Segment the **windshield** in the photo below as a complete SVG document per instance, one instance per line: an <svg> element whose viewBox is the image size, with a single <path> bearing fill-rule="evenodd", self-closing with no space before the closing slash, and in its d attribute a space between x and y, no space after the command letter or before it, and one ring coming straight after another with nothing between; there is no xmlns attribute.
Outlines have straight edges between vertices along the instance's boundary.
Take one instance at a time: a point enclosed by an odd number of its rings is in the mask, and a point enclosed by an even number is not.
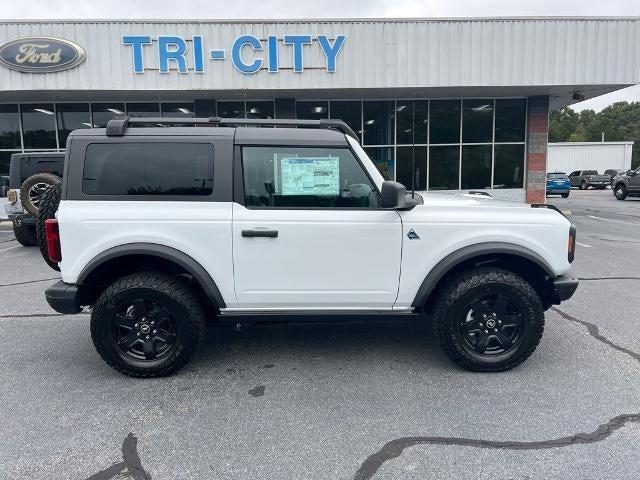
<svg viewBox="0 0 640 480"><path fill-rule="evenodd" d="M548 173L547 176L547 178L556 179L563 179L567 178L567 175L564 173Z"/></svg>

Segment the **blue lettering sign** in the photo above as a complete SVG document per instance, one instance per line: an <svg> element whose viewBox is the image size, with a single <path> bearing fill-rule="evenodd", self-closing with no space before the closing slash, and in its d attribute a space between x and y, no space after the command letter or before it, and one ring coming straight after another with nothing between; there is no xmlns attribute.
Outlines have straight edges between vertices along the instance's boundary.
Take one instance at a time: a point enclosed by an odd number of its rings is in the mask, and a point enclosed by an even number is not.
<svg viewBox="0 0 640 480"><path fill-rule="evenodd" d="M188 73L187 63L185 55L187 49L187 45L184 39L178 36L158 36L158 61L159 71L162 73L169 73L169 62L170 60L175 62L180 73Z"/></svg>
<svg viewBox="0 0 640 480"><path fill-rule="evenodd" d="M278 72L279 68L278 49L277 36L268 36L268 72Z"/></svg>
<svg viewBox="0 0 640 480"><path fill-rule="evenodd" d="M242 49L245 45L249 45L256 51L262 51L262 42L256 37L252 35L244 35L237 38L232 45L232 62L235 68L244 73L253 73L257 71L261 68L263 61L261 57L256 57L252 63L248 64L243 61L242 56Z"/></svg>
<svg viewBox="0 0 640 480"><path fill-rule="evenodd" d="M197 73L204 73L204 64L203 41L202 36L193 36L193 49L194 71Z"/></svg>
<svg viewBox="0 0 640 480"><path fill-rule="evenodd" d="M319 35L317 38L322 51L326 58L326 67L328 72L335 72L336 68L336 58L342 47L344 43L345 39L345 35L338 35L335 39L332 46L329 40L326 35Z"/></svg>
<svg viewBox="0 0 640 480"><path fill-rule="evenodd" d="M136 35L122 36L122 45L131 45L132 49L132 54L134 69L134 73L144 73L143 45L148 44L148 45L152 44L150 36Z"/></svg>
<svg viewBox="0 0 640 480"><path fill-rule="evenodd" d="M303 72L303 45L312 43L312 39L310 35L285 35L283 43L289 44L293 45L293 63L295 72Z"/></svg>

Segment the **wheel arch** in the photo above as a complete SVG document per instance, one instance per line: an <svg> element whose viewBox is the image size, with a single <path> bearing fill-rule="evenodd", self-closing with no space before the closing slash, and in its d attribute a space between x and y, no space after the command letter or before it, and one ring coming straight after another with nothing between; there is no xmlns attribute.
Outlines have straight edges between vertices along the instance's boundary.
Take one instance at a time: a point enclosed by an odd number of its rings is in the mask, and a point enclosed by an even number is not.
<svg viewBox="0 0 640 480"><path fill-rule="evenodd" d="M127 274L143 270L155 270L175 274L187 274L193 279L194 286L204 301L211 307L215 309L224 308L226 304L214 280L202 265L190 256L174 248L163 245L150 243L129 243L110 248L99 254L87 263L77 278L76 283L85 290L83 297L85 301L94 302L101 290L116 279Z"/></svg>
<svg viewBox="0 0 640 480"><path fill-rule="evenodd" d="M529 282L542 298L544 298L547 280L556 276L550 264L537 253L526 247L510 243L496 242L487 242L464 247L451 253L438 262L425 277L414 299L412 306L418 308L424 308L429 311L438 292L443 286L447 277L453 273L482 265L493 264L517 274Z"/></svg>

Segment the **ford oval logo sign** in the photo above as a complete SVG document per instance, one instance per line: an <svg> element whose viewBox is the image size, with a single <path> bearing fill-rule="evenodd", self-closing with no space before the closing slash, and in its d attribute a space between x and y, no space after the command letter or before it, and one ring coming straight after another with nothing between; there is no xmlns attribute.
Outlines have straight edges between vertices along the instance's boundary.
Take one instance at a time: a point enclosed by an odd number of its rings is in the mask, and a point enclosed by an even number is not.
<svg viewBox="0 0 640 480"><path fill-rule="evenodd" d="M47 73L56 72L72 68L83 62L86 56L84 49L75 43L67 40L48 37L28 37L12 40L0 45L0 63L7 68L27 73Z"/></svg>

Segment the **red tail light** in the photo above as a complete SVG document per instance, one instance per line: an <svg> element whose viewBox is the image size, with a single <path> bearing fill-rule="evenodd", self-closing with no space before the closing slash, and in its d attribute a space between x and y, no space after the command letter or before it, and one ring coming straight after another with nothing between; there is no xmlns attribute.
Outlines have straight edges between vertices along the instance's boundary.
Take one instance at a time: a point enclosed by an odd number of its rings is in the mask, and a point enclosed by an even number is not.
<svg viewBox="0 0 640 480"><path fill-rule="evenodd" d="M49 258L55 262L61 262L62 260L60 237L59 232L59 228L57 219L46 219L45 224L46 244Z"/></svg>

